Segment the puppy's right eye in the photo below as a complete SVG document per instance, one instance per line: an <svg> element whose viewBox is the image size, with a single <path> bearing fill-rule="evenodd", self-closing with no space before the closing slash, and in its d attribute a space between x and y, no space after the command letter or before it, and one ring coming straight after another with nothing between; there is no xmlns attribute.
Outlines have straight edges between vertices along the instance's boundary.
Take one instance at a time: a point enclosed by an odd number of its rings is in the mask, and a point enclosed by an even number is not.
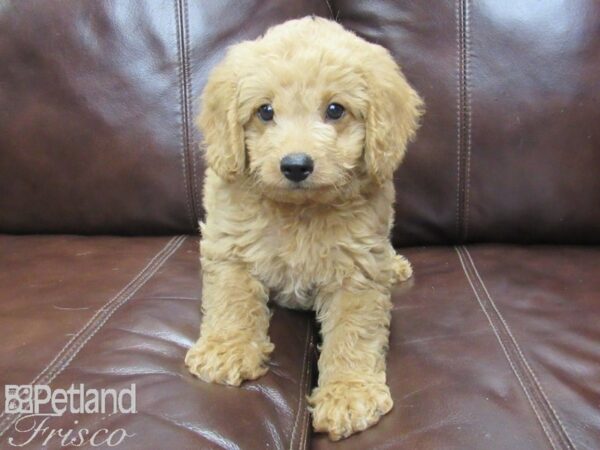
<svg viewBox="0 0 600 450"><path fill-rule="evenodd" d="M336 120L340 119L343 115L345 111L345 108L341 105L337 103L332 103L327 106L326 113L327 118L334 120Z"/></svg>
<svg viewBox="0 0 600 450"><path fill-rule="evenodd" d="M258 109L257 113L261 120L265 122L267 122L273 120L274 114L274 110L271 104L262 104Z"/></svg>

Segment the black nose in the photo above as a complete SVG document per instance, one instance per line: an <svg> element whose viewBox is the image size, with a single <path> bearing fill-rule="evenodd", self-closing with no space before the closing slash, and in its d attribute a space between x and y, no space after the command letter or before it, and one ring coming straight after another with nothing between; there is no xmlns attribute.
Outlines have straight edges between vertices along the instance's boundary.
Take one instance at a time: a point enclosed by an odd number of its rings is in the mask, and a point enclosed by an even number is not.
<svg viewBox="0 0 600 450"><path fill-rule="evenodd" d="M299 153L289 154L282 158L280 165L280 169L286 178L292 181L297 182L304 180L313 172L314 166L313 160L307 154Z"/></svg>

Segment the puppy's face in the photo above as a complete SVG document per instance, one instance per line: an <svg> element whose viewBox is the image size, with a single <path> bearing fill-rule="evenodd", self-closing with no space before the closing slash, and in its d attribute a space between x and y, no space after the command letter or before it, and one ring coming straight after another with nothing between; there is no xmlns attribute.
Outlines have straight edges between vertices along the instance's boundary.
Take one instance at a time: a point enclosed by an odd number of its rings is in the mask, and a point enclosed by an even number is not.
<svg viewBox="0 0 600 450"><path fill-rule="evenodd" d="M282 202L300 203L313 201L327 202L338 196L360 191L361 187L371 183L382 183L389 179L402 158L406 144L416 130L421 101L407 83L387 51L379 46L368 43L333 22L322 19L305 18L288 22L269 30L262 39L233 46L225 60L212 74L203 95L203 106L199 123L206 140L208 165L222 178L232 181L244 178L251 181L250 185L269 197Z"/></svg>
<svg viewBox="0 0 600 450"><path fill-rule="evenodd" d="M366 86L364 80L350 71L336 55L318 48L301 48L296 43L297 50L291 54L282 52L275 58L261 62L261 66L242 79L239 92L240 112L250 119L244 124L245 141L249 173L263 189L266 195L282 199L296 200L317 198L347 188L350 183L356 182L361 164L365 137Z"/></svg>

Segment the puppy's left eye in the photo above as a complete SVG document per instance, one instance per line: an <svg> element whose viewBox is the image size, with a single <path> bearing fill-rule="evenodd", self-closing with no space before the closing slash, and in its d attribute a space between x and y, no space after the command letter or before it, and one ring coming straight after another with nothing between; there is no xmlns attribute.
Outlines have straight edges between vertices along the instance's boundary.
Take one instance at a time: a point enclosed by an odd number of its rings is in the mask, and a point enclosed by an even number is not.
<svg viewBox="0 0 600 450"><path fill-rule="evenodd" d="M343 115L345 111L345 108L341 105L337 103L332 103L327 106L326 113L327 118L334 120L336 120L340 119Z"/></svg>
<svg viewBox="0 0 600 450"><path fill-rule="evenodd" d="M267 122L273 120L274 114L274 110L271 104L262 104L258 109L257 113L261 120L265 122Z"/></svg>

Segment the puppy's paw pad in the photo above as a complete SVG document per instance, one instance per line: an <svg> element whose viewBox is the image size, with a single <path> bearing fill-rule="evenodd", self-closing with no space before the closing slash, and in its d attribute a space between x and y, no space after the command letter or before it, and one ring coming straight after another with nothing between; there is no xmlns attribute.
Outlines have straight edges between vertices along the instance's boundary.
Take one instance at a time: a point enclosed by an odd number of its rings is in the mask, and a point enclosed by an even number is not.
<svg viewBox="0 0 600 450"><path fill-rule="evenodd" d="M273 350L274 346L268 339L257 341L238 339L232 340L225 338L202 338L189 349L185 358L185 363L191 373L204 381L235 386L239 386L244 380L253 380L265 374L268 370L266 363L270 354Z"/></svg>
<svg viewBox="0 0 600 450"><path fill-rule="evenodd" d="M396 282L403 282L411 278L413 274L413 270L411 265L409 261L403 256L399 255L394 255L393 262L394 272L396 276Z"/></svg>
<svg viewBox="0 0 600 450"><path fill-rule="evenodd" d="M362 431L376 424L380 418L392 409L393 403L389 389L384 383L376 383L364 384L336 382L315 389L309 399L309 403L313 418L313 426L316 432L328 432L330 440L338 440L349 436L354 433Z"/></svg>

